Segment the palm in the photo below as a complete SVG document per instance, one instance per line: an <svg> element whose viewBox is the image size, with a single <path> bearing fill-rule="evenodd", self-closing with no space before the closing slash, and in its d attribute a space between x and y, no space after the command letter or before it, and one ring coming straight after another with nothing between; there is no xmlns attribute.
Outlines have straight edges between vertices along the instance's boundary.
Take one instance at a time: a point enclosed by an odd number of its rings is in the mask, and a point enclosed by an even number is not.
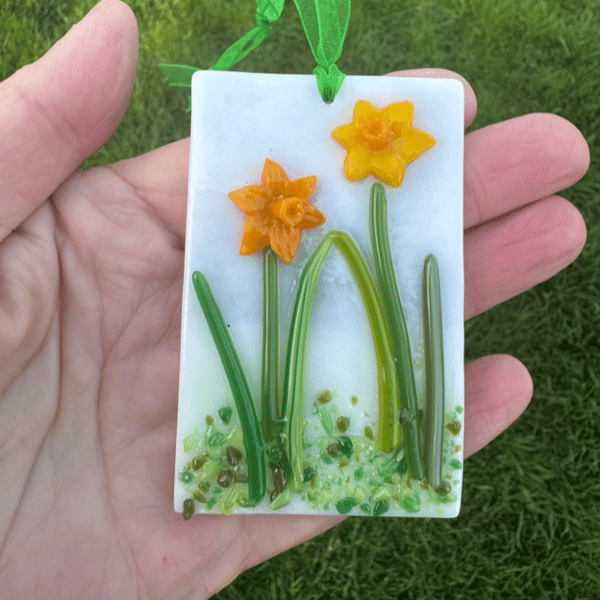
<svg viewBox="0 0 600 600"><path fill-rule="evenodd" d="M3 169L8 196L29 202L0 204L0 399L3 494L0 533L3 541L0 570L13 597L22 589L25 597L184 597L206 597L247 567L331 525L336 519L321 518L201 516L185 522L171 509L179 353L187 147L186 141L116 165L76 173L65 180L49 201L43 199L58 186L82 157L100 144L119 120L130 87L134 64L132 50L129 69L116 84L117 96L70 118L80 155L57 159L59 168L47 168L49 148L35 148L32 171L46 168L49 174L29 182L29 172ZM574 127L549 116L533 116L470 134L466 146L465 236L466 318L550 276L577 256L585 235L579 214L564 200L548 196L579 178L587 165L586 147ZM498 356L484 358L466 367L466 454L476 451L509 424L527 404L532 390L525 368L513 358ZM136 45L130 15L118 2L110 2L88 27L96 31L101 18L105 37L128 27L130 49ZM112 69L97 69L98 87L113 76ZM102 131L89 134L90 124L107 115ZM474 99L468 87L467 122L474 117ZM4 155L0 146L0 164L10 165L10 143ZM119 62L127 52L114 50L112 60Z"/></svg>
<svg viewBox="0 0 600 600"><path fill-rule="evenodd" d="M84 573L100 561L103 569L114 570L112 581L121 590L151 589L158 598L167 592L177 597L197 578L203 567L211 567L199 586L208 594L245 565L282 549L276 545L261 548L261 537L252 537L250 527L261 529L256 519L209 517L187 524L172 510L172 483L176 415L183 252L181 236L168 230L148 209L146 202L125 180L107 167L75 174L54 194L55 226L49 204L43 205L35 216L25 222L13 243L49 289L35 312L45 314L47 335L42 352L35 352L35 362L14 382L20 393L37 398L26 421L36 422L36 431L26 437L32 450L22 457L22 473L31 465L30 479L14 491L18 503L16 518L7 532L5 556L12 556L16 547L37 564L38 571L53 570L56 548L73 571ZM33 376L41 371L60 374L53 387ZM288 543L303 537L306 519L298 521ZM23 577L30 566L9 561L16 577ZM220 569L212 561L221 555L228 557ZM41 489L51 491L40 506L39 494ZM59 297L57 285L59 270L63 272ZM25 274L16 272L12 278L16 284ZM53 240L59 240L57 253Z"/></svg>

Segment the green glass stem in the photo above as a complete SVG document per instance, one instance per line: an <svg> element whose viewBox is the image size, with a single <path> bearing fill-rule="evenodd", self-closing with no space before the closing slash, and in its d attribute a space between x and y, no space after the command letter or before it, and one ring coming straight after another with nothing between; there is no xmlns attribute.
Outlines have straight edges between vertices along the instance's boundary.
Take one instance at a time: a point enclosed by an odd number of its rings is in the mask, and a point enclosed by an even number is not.
<svg viewBox="0 0 600 600"><path fill-rule="evenodd" d="M381 184L377 183L372 186L370 201L370 225L371 241L376 273L389 331L395 362L400 392L399 400L400 404L398 413L403 432L403 443L411 477L420 481L423 477L417 399L409 337L398 291L390 249L387 216L387 201L385 191Z"/></svg>
<svg viewBox="0 0 600 600"><path fill-rule="evenodd" d="M425 364L425 442L424 446L425 474L427 481L434 489L439 487L442 482L442 454L445 405L444 390L444 374L441 297L439 271L437 260L431 253L426 259L424 264L423 297L424 344Z"/></svg>
<svg viewBox="0 0 600 600"><path fill-rule="evenodd" d="M393 449L394 425L396 421L395 399L398 395L398 390L393 358L389 340L386 331L383 311L375 285L360 252L348 234L338 231L331 231L325 235L304 267L300 280L290 327L287 355L283 398L285 419L285 448L292 474L296 491L300 491L303 480L303 452L302 429L304 371L308 331L315 288L319 274L326 256L333 243L336 245L347 262L355 279L364 302L372 334L377 364L379 396L380 430L384 446Z"/></svg>
<svg viewBox="0 0 600 600"><path fill-rule="evenodd" d="M264 444L255 404L250 391L247 379L221 312L211 291L208 282L202 273L195 271L192 276L193 285L217 349L232 392L240 419L244 442L248 463L248 476L249 500L252 505L258 504L262 499L266 491L267 481L267 470L264 451Z"/></svg>
<svg viewBox="0 0 600 600"><path fill-rule="evenodd" d="M269 248L264 251L263 258L263 346L261 392L261 420L264 439L267 444L275 439L277 432L276 421L283 419L278 392L279 350L279 326L278 303L279 290L278 279L278 258L275 252Z"/></svg>

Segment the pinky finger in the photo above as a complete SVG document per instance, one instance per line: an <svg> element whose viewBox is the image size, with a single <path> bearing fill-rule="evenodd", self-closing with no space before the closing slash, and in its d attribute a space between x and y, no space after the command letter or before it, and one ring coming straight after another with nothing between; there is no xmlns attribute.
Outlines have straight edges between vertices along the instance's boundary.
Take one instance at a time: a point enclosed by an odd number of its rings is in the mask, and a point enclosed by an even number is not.
<svg viewBox="0 0 600 600"><path fill-rule="evenodd" d="M486 356L468 363L465 367L465 437L464 444L465 456L469 456L482 448L503 431L526 409L532 396L533 390L532 380L525 366L513 356L500 354Z"/></svg>

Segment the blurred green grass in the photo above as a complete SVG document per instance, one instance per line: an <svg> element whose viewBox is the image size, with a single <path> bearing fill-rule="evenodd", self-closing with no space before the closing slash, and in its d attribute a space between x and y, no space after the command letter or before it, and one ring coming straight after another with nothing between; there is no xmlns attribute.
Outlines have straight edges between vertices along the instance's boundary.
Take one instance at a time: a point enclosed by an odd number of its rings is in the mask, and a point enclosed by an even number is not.
<svg viewBox="0 0 600 600"><path fill-rule="evenodd" d="M479 113L472 128L534 111L555 112L579 126L591 146L592 164L586 178L564 193L583 213L588 229L588 243L579 259L555 278L465 324L467 360L489 353L506 352L521 358L535 379L534 401L517 423L466 463L463 506L460 518L450 521L352 518L330 531L248 571L214 597L219 600L249 598L312 599L548 598L591 599L600 597L600 175L599 165L600 147L600 0L354 0L347 39L339 66L348 74L379 74L398 69L436 66L456 70L469 79L479 98ZM252 27L254 4L251 0L129 0L140 26L140 61L130 107L113 138L84 163L90 166L129 157L188 135L187 91L167 88L157 66L161 62L176 62L207 68L225 48ZM1 0L0 5L0 78L38 57L94 4L87 0ZM288 0L282 16L265 42L236 68L245 71L311 73L314 63L292 2Z"/></svg>

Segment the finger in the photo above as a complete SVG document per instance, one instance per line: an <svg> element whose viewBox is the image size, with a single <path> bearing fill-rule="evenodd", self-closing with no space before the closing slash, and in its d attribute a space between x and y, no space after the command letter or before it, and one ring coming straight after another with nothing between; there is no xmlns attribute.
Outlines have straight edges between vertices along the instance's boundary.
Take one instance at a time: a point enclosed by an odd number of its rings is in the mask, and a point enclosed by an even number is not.
<svg viewBox="0 0 600 600"><path fill-rule="evenodd" d="M507 355L493 355L480 358L467 364L465 368L465 406L464 449L465 457L477 452L508 427L526 408L532 396L533 384L527 369L519 360Z"/></svg>
<svg viewBox="0 0 600 600"><path fill-rule="evenodd" d="M119 0L108 0L93 10L77 24L38 61L19 70L0 85L0 112L3 116L0 127L0 241L33 212L83 160L99 147L114 131L126 108L135 74L137 58L137 26L132 11Z"/></svg>
<svg viewBox="0 0 600 600"><path fill-rule="evenodd" d="M585 222L577 209L565 199L554 196L526 206L504 217L467 231L464 242L465 290L465 318L467 319L520 293L551 277L569 264L577 257L584 245L586 236Z"/></svg>
<svg viewBox="0 0 600 600"><path fill-rule="evenodd" d="M413 77L438 78L445 78L456 79L462 83L464 87L465 111L465 128L469 126L473 121L476 115L477 109L477 103L476 96L471 86L468 82L462 75L446 69L437 68L435 69L416 69L392 72L388 76Z"/></svg>
<svg viewBox="0 0 600 600"><path fill-rule="evenodd" d="M583 176L589 165L590 158L587 143L577 128L563 118L550 114L529 114L483 128L466 135L465 142L464 198L464 227L469 228L567 188Z"/></svg>

